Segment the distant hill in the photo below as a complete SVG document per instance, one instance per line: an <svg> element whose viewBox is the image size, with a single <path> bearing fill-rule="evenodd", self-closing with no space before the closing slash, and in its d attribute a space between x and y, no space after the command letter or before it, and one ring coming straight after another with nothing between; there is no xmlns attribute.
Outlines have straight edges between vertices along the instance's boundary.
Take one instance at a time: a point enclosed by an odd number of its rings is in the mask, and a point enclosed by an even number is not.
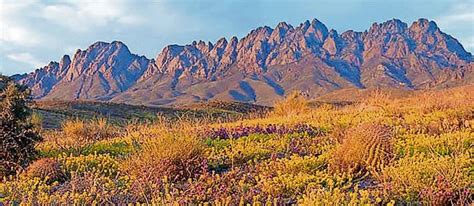
<svg viewBox="0 0 474 206"><path fill-rule="evenodd" d="M151 105L180 105L211 100L235 101L269 105L280 99L293 90L301 90L312 99L342 89L389 88L407 90L414 90L434 88L445 88L473 83L474 59L455 38L441 31L435 22L424 19L420 19L409 25L397 19L390 20L383 23L374 23L367 31L359 32L350 30L342 33L329 29L316 19L293 26L281 21L274 29L267 26L254 29L246 36L240 39L233 37L229 40L222 38L215 43L199 41L184 46L176 45L166 46L154 59L132 54L124 43L116 41L110 43L100 42L95 43L85 50L78 50L72 58L66 55L58 62L53 62L31 73L12 76L16 81L30 87L35 98L45 100L82 100Z"/></svg>
<svg viewBox="0 0 474 206"><path fill-rule="evenodd" d="M153 107L112 103L81 101L36 101L33 107L34 111L42 117L43 128L50 129L60 127L64 120L77 118L85 120L91 120L99 118L106 118L110 123L122 125L135 121L144 122L157 120L158 117L163 117L170 120L176 120L180 118L199 119L199 118L211 121L218 121L222 120L229 121L245 117L254 113L261 113L269 110L269 108L261 106L244 103L232 102L213 102L202 104L194 104L187 107L176 108L166 107Z"/></svg>

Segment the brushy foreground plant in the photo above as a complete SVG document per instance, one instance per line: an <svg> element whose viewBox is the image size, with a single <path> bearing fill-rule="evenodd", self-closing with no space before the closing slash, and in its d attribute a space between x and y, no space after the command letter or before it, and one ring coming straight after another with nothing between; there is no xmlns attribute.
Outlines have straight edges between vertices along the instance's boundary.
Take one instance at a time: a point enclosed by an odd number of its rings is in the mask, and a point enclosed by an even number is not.
<svg viewBox="0 0 474 206"><path fill-rule="evenodd" d="M25 88L16 84L8 78L0 75L0 82L3 82L0 86L0 177L14 173L15 171L23 168L36 156L35 145L41 138L31 123L29 117L31 113L30 109L28 107L30 100L29 91Z"/></svg>
<svg viewBox="0 0 474 206"><path fill-rule="evenodd" d="M168 179L174 181L185 180L196 177L207 170L207 163L204 154L204 145L196 137L180 136L169 135L148 140L143 143L142 150L131 156L121 164L121 170L131 177L133 181L131 190L138 195L137 199L144 200L150 200L159 196L163 189L163 180Z"/></svg>

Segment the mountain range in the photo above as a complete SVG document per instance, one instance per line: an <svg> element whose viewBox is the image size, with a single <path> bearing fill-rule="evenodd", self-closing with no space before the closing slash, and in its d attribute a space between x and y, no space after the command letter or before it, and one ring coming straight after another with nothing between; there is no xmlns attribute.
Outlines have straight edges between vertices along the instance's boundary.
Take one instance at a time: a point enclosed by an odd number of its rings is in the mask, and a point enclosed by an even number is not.
<svg viewBox="0 0 474 206"><path fill-rule="evenodd" d="M270 105L294 90L299 90L312 98L340 89L351 88L367 88L384 87L414 90L418 89L441 88L474 83L474 58L455 38L441 31L435 22L422 18L409 25L396 19L374 24L366 31L358 32L350 30L342 33L329 29L316 18L311 21L306 21L295 27L284 22L279 23L275 28L265 26L254 29L243 38L221 38L214 43L199 41L195 41L188 45L168 45L153 59L131 53L125 44L119 41L108 43L98 41L85 50L77 50L73 57L65 55L57 62L52 61L47 65L30 73L12 76L14 80L31 88L34 98L44 100L86 100L149 105L175 105L212 100L228 100Z"/></svg>

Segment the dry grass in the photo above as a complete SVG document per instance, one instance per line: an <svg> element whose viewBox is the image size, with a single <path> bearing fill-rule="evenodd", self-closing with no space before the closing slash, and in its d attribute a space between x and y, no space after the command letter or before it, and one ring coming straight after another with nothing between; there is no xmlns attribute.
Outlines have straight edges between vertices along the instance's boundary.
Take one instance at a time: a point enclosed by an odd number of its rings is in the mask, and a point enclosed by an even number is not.
<svg viewBox="0 0 474 206"><path fill-rule="evenodd" d="M106 118L100 118L96 120L87 121L78 119L65 121L62 126L62 132L66 137L71 138L79 145L89 144L101 140L108 139L118 136L119 129L112 126L108 123Z"/></svg>
<svg viewBox="0 0 474 206"><path fill-rule="evenodd" d="M300 91L294 91L286 97L283 101L279 102L274 105L274 110L272 114L276 116L288 116L299 115L304 114L310 110L308 101L307 100Z"/></svg>
<svg viewBox="0 0 474 206"><path fill-rule="evenodd" d="M191 137L187 137L170 136L166 137L157 137L156 139L150 140L143 144L143 148L140 152L135 154L125 161L122 168L133 176L141 176L143 171L150 171L159 179L165 176L175 179L185 179L194 175L200 168L200 161L203 160L203 150L204 146L198 139Z"/></svg>
<svg viewBox="0 0 474 206"><path fill-rule="evenodd" d="M43 118L41 114L36 112L33 112L30 118L30 121L35 129L39 132L41 132L43 128L42 126L43 122Z"/></svg>
<svg viewBox="0 0 474 206"><path fill-rule="evenodd" d="M454 108L463 107L471 105L474 101L474 85L440 91L427 91L413 96L408 98L402 99L399 101L399 105L406 105L416 107L424 112L429 112L449 109L450 108Z"/></svg>
<svg viewBox="0 0 474 206"><path fill-rule="evenodd" d="M121 171L123 171L133 179L131 189L136 198L142 201L148 202L150 200L158 197L160 192L163 188L161 186L166 179L174 181L187 179L196 177L207 170L207 163L204 154L204 147L203 143L193 136L182 136L169 135L165 136L160 136L152 139L148 139L143 143L143 147L141 151L131 156L121 164Z"/></svg>
<svg viewBox="0 0 474 206"><path fill-rule="evenodd" d="M371 91L370 92L366 98L365 98L361 101L362 105L370 108L373 107L385 109L390 103L393 99L389 91L387 91L380 89L376 89Z"/></svg>

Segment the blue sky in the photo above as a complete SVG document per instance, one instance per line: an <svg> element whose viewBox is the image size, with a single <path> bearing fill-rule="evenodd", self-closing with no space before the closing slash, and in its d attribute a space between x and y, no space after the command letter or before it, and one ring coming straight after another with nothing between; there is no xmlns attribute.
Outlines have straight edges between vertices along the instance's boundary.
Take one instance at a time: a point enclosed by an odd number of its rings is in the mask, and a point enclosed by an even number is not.
<svg viewBox="0 0 474 206"><path fill-rule="evenodd" d="M72 54L79 48L84 49L96 41L108 41L119 40L124 42L133 53L141 54L154 59L166 44L187 44L195 40L201 40L214 42L221 37L237 36L241 38L254 28L265 25L273 27L279 22L285 21L295 26L306 20L317 18L327 26L341 32L349 29L363 31L369 28L372 23L397 18L409 24L419 18L425 18L436 21L442 30L458 39L468 51L474 52L474 0L331 0L318 1L296 0L156 0L80 0L74 1L56 0L0 0L0 73L11 75L11 74L28 72L46 64L50 61L58 61L63 54Z"/></svg>

